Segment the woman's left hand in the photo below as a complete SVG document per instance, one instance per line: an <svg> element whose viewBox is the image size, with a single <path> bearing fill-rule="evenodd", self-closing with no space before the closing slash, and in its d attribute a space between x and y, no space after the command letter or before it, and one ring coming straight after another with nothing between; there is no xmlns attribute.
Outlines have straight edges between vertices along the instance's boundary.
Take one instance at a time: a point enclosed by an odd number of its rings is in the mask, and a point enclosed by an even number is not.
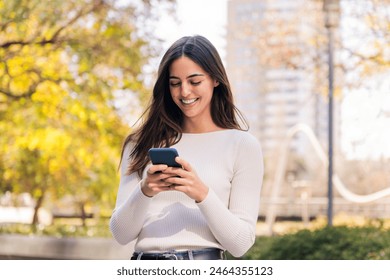
<svg viewBox="0 0 390 280"><path fill-rule="evenodd" d="M170 177L164 180L165 182L173 184L171 186L172 190L180 191L184 193L188 196L193 199L198 203L203 201L206 197L208 193L208 187L202 182L198 176L195 171L188 162L179 157L176 157L176 162L180 164L184 168L169 167L162 172L165 173L174 174L179 177Z"/></svg>

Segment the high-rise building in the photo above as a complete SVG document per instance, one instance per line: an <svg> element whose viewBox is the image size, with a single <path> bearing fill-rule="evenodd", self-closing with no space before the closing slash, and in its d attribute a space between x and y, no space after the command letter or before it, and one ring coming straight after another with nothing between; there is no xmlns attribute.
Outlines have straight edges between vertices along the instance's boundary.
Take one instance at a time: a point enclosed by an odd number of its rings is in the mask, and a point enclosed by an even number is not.
<svg viewBox="0 0 390 280"><path fill-rule="evenodd" d="M281 143L286 139L288 130L296 124L303 123L310 127L326 153L328 149L328 39L324 21L323 0L229 0L228 5L228 17L226 59L228 73L237 106L245 114L250 126L250 130L261 142L265 158L265 178L261 198L260 216L266 216L272 213L276 216L291 217L301 216L303 220L308 220L309 216L326 215L328 210L327 166L320 161L306 136L302 133L296 135L292 143L287 163L279 161L282 149ZM347 189L353 193L368 194L374 191L374 183L356 183L346 180L346 174L359 170L355 164L342 166L344 162L338 155L340 143L340 103L338 87L343 76L336 67L333 121L334 155L334 175L339 175L340 181L334 185L334 214L339 212L356 214L368 217L389 217L389 199L385 198L364 204L355 202L340 192L340 182L345 183ZM339 31L334 28L335 42L334 46L335 64L340 63L338 52ZM279 166L287 166L279 173Z"/></svg>
<svg viewBox="0 0 390 280"><path fill-rule="evenodd" d="M323 147L327 150L328 124L327 81L328 77L326 62L326 37L324 37L324 27L321 1L295 0L229 0L228 6L227 57L227 68L238 108L242 111L250 126L250 130L261 142L265 156L270 156L280 148L281 141L285 138L288 129L299 123L304 123L311 127ZM309 145L305 136L298 134L291 144L291 149L301 156L307 154ZM339 106L335 103L335 125L334 142L339 143Z"/></svg>

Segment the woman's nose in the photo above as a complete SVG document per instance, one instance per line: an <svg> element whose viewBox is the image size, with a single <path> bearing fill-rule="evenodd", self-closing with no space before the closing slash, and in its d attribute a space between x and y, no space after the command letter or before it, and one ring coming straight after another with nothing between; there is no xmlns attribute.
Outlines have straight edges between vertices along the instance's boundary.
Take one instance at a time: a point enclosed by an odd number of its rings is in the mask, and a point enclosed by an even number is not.
<svg viewBox="0 0 390 280"><path fill-rule="evenodd" d="M191 89L189 85L184 83L182 85L181 91L181 95L184 97L189 96L191 93Z"/></svg>

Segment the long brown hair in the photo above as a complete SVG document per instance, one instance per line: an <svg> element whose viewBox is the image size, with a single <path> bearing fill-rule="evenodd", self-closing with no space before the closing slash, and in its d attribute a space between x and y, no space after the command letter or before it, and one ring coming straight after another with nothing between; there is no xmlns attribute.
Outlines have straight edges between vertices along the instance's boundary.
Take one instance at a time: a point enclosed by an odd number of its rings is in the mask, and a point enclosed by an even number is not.
<svg viewBox="0 0 390 280"><path fill-rule="evenodd" d="M139 128L126 137L122 150L122 159L125 146L130 142L134 142L134 146L130 154L128 170L128 175L136 171L141 178L142 173L149 161L148 156L148 150L153 147L169 147L179 142L182 136L183 114L179 108L172 99L169 86L169 70L172 63L177 59L183 56L187 57L197 64L214 79L220 83L214 90L211 102L211 115L215 124L221 128L247 130L248 126L242 115L234 105L233 101L233 97L227 75L221 59L216 49L209 40L200 35L183 37L175 42L167 51L162 58L158 71L158 76L153 89L153 94L150 105L143 114L146 118ZM247 128L242 128L237 120L237 115Z"/></svg>

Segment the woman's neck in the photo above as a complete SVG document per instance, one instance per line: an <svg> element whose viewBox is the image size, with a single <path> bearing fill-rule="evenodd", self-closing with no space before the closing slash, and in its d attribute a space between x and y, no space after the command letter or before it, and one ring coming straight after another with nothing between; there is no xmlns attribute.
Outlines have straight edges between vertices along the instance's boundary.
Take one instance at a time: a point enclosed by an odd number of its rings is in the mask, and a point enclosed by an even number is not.
<svg viewBox="0 0 390 280"><path fill-rule="evenodd" d="M183 128L183 132L186 133L203 133L216 131L221 130L223 130L224 129L218 126L213 122L193 122L190 120L188 120L184 122Z"/></svg>

